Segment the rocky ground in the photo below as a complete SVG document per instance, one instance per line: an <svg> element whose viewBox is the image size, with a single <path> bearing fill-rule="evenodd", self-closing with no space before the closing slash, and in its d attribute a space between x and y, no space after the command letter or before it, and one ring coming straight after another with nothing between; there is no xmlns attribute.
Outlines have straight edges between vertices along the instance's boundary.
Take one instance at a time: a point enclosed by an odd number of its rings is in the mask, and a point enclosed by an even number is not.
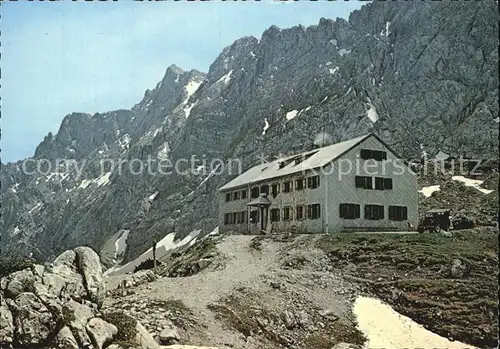
<svg viewBox="0 0 500 349"><path fill-rule="evenodd" d="M233 235L209 236L183 251L164 258L155 276L151 269L128 275L103 277L99 258L95 252L85 247L65 252L50 265L33 265L1 278L0 348L107 348L114 349L137 348L221 348L252 349L303 348L332 349L361 348L367 338L358 328L357 320L353 313L353 305L360 295L382 299L400 313L413 319L439 335L483 348L496 347L498 328L497 284L498 266L498 233L492 228L476 228L446 236L435 234L361 234L237 236Z"/></svg>
<svg viewBox="0 0 500 349"><path fill-rule="evenodd" d="M498 162L489 161L485 161L481 169L475 171L482 173L478 175L465 174L465 178L483 181L480 188L485 189L492 190L491 193L486 194L471 186L467 186L462 182L452 179L454 175L460 175L463 173L449 168L444 169L442 164L434 165L430 162L426 170L420 169L418 180L420 188L440 185L440 190L433 193L428 198L419 193L419 217L422 219L426 211L433 208L446 208L451 210L452 220L459 217L467 217L473 221L478 225L486 225L495 226L498 216L498 193L499 183Z"/></svg>
<svg viewBox="0 0 500 349"><path fill-rule="evenodd" d="M352 303L360 294L381 298L399 312L413 319L439 335L483 348L496 346L498 322L496 277L498 269L498 246L497 233L490 228L479 228L473 230L456 232L450 237L432 234L416 235L378 235L356 234L330 235L306 235L236 236L212 237L181 254L169 257L159 273L163 275L153 282L148 282L148 272L142 272L133 278L129 276L111 278L107 281L116 296L106 298L103 312L122 311L139 319L159 342L237 348L331 348L344 342L361 345L366 341L363 334L357 330L356 320L352 313Z"/></svg>

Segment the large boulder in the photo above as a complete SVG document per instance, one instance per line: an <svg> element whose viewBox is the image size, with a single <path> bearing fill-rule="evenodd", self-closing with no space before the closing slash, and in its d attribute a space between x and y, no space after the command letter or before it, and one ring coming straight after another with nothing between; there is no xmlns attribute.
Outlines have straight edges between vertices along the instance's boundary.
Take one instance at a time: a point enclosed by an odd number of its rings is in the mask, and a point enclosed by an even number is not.
<svg viewBox="0 0 500 349"><path fill-rule="evenodd" d="M75 264L76 256L76 252L72 250L69 250L64 252L53 261L52 264L54 266L58 266L63 265L71 267Z"/></svg>
<svg viewBox="0 0 500 349"><path fill-rule="evenodd" d="M135 342L136 342L139 348L148 349L160 349L160 348L159 344L155 341L153 337L139 321L137 321L136 325L136 329L137 333L135 338Z"/></svg>
<svg viewBox="0 0 500 349"><path fill-rule="evenodd" d="M26 269L24 270L18 271L11 274L6 278L7 282L6 290L5 291L6 295L10 298L15 298L20 294L24 292L32 292L32 287L36 280L36 277L30 269Z"/></svg>
<svg viewBox="0 0 500 349"><path fill-rule="evenodd" d="M45 267L41 265L32 265L23 270L17 271L0 279L0 347L54 347L66 349L94 347L99 348L109 341L109 333L114 333L114 326L96 319L89 325L90 320L96 318L99 307L103 303L104 289L101 264L98 255L88 247L82 247L74 250L65 252L55 259L53 263ZM101 333L104 328L106 333Z"/></svg>
<svg viewBox="0 0 500 349"><path fill-rule="evenodd" d="M43 282L51 292L55 294L59 297L76 299L77 300L81 300L87 297L87 290L85 286L84 279L82 275L78 273L76 267L61 264L57 265L52 265L48 268L43 278Z"/></svg>
<svg viewBox="0 0 500 349"><path fill-rule="evenodd" d="M180 339L179 335L176 329L174 328L167 328L163 330L162 331L159 336L160 342L163 345L171 345L177 343Z"/></svg>
<svg viewBox="0 0 500 349"><path fill-rule="evenodd" d="M35 294L26 292L17 296L13 302L10 302L9 307L13 313L15 329L15 337L16 341L20 346L29 347L42 345L56 329L57 319Z"/></svg>
<svg viewBox="0 0 500 349"><path fill-rule="evenodd" d="M450 269L450 273L452 278L463 278L468 272L468 267L459 259L454 259L452 262L451 268Z"/></svg>
<svg viewBox="0 0 500 349"><path fill-rule="evenodd" d="M106 321L116 326L118 330L117 336L117 340L124 342L131 348L152 349L160 349L160 347L153 337L140 322L122 312L117 312L108 314L104 317Z"/></svg>
<svg viewBox="0 0 500 349"><path fill-rule="evenodd" d="M93 344L96 349L101 349L105 347L105 345L110 343L118 332L117 327L99 318L92 318L88 323L86 327L88 333Z"/></svg>
<svg viewBox="0 0 500 349"><path fill-rule="evenodd" d="M14 326L12 313L8 307L4 300L2 300L0 306L0 347L7 346L11 344L13 340L14 330Z"/></svg>
<svg viewBox="0 0 500 349"><path fill-rule="evenodd" d="M80 273L83 276L85 285L91 301L95 303L101 308L105 295L105 291L103 279L102 264L101 266L100 258L95 251L88 247L79 247L75 249L77 266Z"/></svg>
<svg viewBox="0 0 500 349"><path fill-rule="evenodd" d="M58 349L79 349L78 343L71 331L67 326L64 326L59 332L56 337L56 340L54 344L55 344Z"/></svg>

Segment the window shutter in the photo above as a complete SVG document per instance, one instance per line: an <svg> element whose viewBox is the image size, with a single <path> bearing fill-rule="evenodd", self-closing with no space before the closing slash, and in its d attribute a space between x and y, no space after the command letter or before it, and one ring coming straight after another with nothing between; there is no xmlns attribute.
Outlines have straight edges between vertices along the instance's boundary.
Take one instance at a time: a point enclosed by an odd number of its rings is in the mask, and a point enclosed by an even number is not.
<svg viewBox="0 0 500 349"><path fill-rule="evenodd" d="M365 177L365 186L366 184L365 188L367 189L371 189L373 188L372 177Z"/></svg>
<svg viewBox="0 0 500 349"><path fill-rule="evenodd" d="M379 210L378 218L380 219L384 219L384 214L385 216L384 210L384 206L378 206L378 212Z"/></svg>
<svg viewBox="0 0 500 349"><path fill-rule="evenodd" d="M385 178L384 181L384 189L393 189L393 183L392 178Z"/></svg>

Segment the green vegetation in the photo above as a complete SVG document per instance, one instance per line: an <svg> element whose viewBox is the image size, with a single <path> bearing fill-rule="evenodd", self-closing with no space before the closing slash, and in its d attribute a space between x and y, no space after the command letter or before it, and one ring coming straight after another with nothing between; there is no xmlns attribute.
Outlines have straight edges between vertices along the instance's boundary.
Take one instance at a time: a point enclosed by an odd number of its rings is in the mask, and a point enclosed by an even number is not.
<svg viewBox="0 0 500 349"><path fill-rule="evenodd" d="M217 236L215 237L209 237L189 247L181 253L173 253L161 261L162 265L159 271L159 275L171 277L184 277L191 276L201 271L196 264L200 259L212 259L218 255L217 243L222 236Z"/></svg>
<svg viewBox="0 0 500 349"><path fill-rule="evenodd" d="M174 299L173 298L166 301L162 301L156 300L158 301L153 301L152 304L155 307L159 307L183 313L187 313L191 310L186 306L182 300Z"/></svg>
<svg viewBox="0 0 500 349"><path fill-rule="evenodd" d="M457 232L450 238L435 234L398 235L340 234L322 236L315 244L328 255L331 264L353 279L363 281L367 291L391 304L397 311L427 326L434 332L446 337L451 337L481 347L493 347L497 345L498 318L498 235L491 227ZM462 278L452 278L451 267L453 259L460 259L467 267L468 271Z"/></svg>
<svg viewBox="0 0 500 349"><path fill-rule="evenodd" d="M118 330L118 332L115 338L114 343L126 349L131 349L137 347L136 339L137 333L137 321L133 318L123 313L119 312L103 314L103 319L108 322L116 326Z"/></svg>
<svg viewBox="0 0 500 349"><path fill-rule="evenodd" d="M287 328L282 317L283 308L274 308L256 293L247 293L243 295L233 295L216 304L209 305L209 309L219 316L228 326L241 333L246 337L251 336L262 335L268 342L269 348L284 347L290 347L291 342L296 347L323 349L330 349L339 342L345 342L362 345L366 340L364 336L356 327L354 323L345 324L341 321L329 320L318 316L317 312L311 304L305 306L309 315L311 324L322 322L323 326L310 333L310 328L306 329L299 323L292 327Z"/></svg>
<svg viewBox="0 0 500 349"><path fill-rule="evenodd" d="M9 275L12 273L23 270L29 268L31 268L34 264L34 262L30 260L25 260L14 259L10 260L1 260L0 263L0 277L4 277Z"/></svg>

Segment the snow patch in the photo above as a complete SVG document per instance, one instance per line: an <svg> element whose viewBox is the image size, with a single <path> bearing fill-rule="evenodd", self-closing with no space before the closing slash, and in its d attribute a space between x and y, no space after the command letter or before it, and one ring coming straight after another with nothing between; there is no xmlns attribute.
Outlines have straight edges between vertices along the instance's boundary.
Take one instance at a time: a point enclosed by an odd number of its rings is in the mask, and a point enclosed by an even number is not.
<svg viewBox="0 0 500 349"><path fill-rule="evenodd" d="M367 116L370 120L370 121L374 123L378 121L379 120L379 116L376 109L371 102L371 101L368 97L368 102L366 103L367 111Z"/></svg>
<svg viewBox="0 0 500 349"><path fill-rule="evenodd" d="M168 142L164 142L159 148L159 150L157 158L160 160L167 160L168 158L169 152L170 150Z"/></svg>
<svg viewBox="0 0 500 349"><path fill-rule="evenodd" d="M352 50L348 50L343 48L339 50L338 53L341 56L343 56L347 54L351 53Z"/></svg>
<svg viewBox="0 0 500 349"><path fill-rule="evenodd" d="M221 165L222 164L218 164L216 168L212 170L206 178L198 185L196 189L198 189L199 188L211 178L213 177Z"/></svg>
<svg viewBox="0 0 500 349"><path fill-rule="evenodd" d="M94 181L97 185L99 187L106 185L110 183L110 177L112 173L113 172L108 172L103 174L100 177Z"/></svg>
<svg viewBox="0 0 500 349"><path fill-rule="evenodd" d="M40 202L36 204L29 212L30 214L34 212L36 210L42 207L44 205Z"/></svg>
<svg viewBox="0 0 500 349"><path fill-rule="evenodd" d="M250 53L250 54L254 59L256 56L252 50Z"/></svg>
<svg viewBox="0 0 500 349"><path fill-rule="evenodd" d="M437 191L440 191L440 185L432 185L434 186L430 186L424 187L420 190L418 192L423 194L426 197L430 197L432 194L433 193Z"/></svg>
<svg viewBox="0 0 500 349"><path fill-rule="evenodd" d="M333 68L331 68L329 69L329 73L333 75L334 74L339 71L339 67L337 66Z"/></svg>
<svg viewBox="0 0 500 349"><path fill-rule="evenodd" d="M435 159L439 161L441 161L445 160L449 158L449 155L445 153L440 150L438 153L438 154L435 155Z"/></svg>
<svg viewBox="0 0 500 349"><path fill-rule="evenodd" d="M119 144L122 149L129 149L130 144L132 140L132 137L128 134L126 134L118 140Z"/></svg>
<svg viewBox="0 0 500 349"><path fill-rule="evenodd" d="M498 117L494 119L494 122L499 123L500 121L500 117Z"/></svg>
<svg viewBox="0 0 500 349"><path fill-rule="evenodd" d="M293 119L297 116L299 112L297 110L293 110L291 111L286 114L286 119L289 121Z"/></svg>
<svg viewBox="0 0 500 349"><path fill-rule="evenodd" d="M148 198L151 202L152 201L156 198L159 193L157 190L156 192L149 196Z"/></svg>
<svg viewBox="0 0 500 349"><path fill-rule="evenodd" d="M216 81L216 83L223 82L224 84L228 84L230 81L232 73L232 70L228 72L228 73L224 75Z"/></svg>
<svg viewBox="0 0 500 349"><path fill-rule="evenodd" d="M408 317L402 315L393 310L390 306L377 299L360 296L354 301L353 312L357 320L358 328L365 336L367 340L365 344L365 348L420 348L418 347L433 348L462 349L475 349L473 346L456 341L451 341L428 330Z"/></svg>
<svg viewBox="0 0 500 349"><path fill-rule="evenodd" d="M175 233L171 233L167 235L161 240L157 243L156 248L156 255L157 259L163 258L168 252L180 247L184 246L188 244L198 237L202 230L193 230L190 234L180 241L175 241ZM134 260L119 268L114 268L114 270L110 271L110 275L116 275L121 274L132 273L137 266L149 259L153 259L153 249L151 248L144 253L140 256Z"/></svg>
<svg viewBox="0 0 500 349"><path fill-rule="evenodd" d="M207 235L207 236L211 236L218 235L219 233L219 226L217 226L212 232Z"/></svg>
<svg viewBox="0 0 500 349"><path fill-rule="evenodd" d="M391 23L389 20L385 25L385 29L381 31L380 36L388 37L390 34L391 33L389 27L390 29L390 25Z"/></svg>
<svg viewBox="0 0 500 349"><path fill-rule="evenodd" d="M120 263L123 259L127 246L127 241L130 230L124 230L118 239L116 240L115 245L115 263Z"/></svg>
<svg viewBox="0 0 500 349"><path fill-rule="evenodd" d="M485 194L489 194L494 191L493 190L485 189L480 187L480 185L484 182L481 180L476 180L467 178L463 176L453 176L452 179L453 180L459 181L463 183L468 187L472 187L480 191Z"/></svg>
<svg viewBox="0 0 500 349"><path fill-rule="evenodd" d="M78 188L79 189L87 189L88 187L92 182L92 181L86 179L82 181L82 182Z"/></svg>
<svg viewBox="0 0 500 349"><path fill-rule="evenodd" d="M198 89L202 82L192 81L192 80L188 82L188 83L184 88L187 94L187 96L186 100L195 93Z"/></svg>
<svg viewBox="0 0 500 349"><path fill-rule="evenodd" d="M21 231L17 225L14 229L13 234L12 232L12 236L14 236L18 235Z"/></svg>
<svg viewBox="0 0 500 349"><path fill-rule="evenodd" d="M329 62L325 62L327 63L324 65L329 66L333 63L331 61L327 61Z"/></svg>
<svg viewBox="0 0 500 349"><path fill-rule="evenodd" d="M267 118L264 119L265 123L262 133L262 135L265 135L267 130L269 129L270 125Z"/></svg>
<svg viewBox="0 0 500 349"><path fill-rule="evenodd" d="M198 103L196 102L191 104L190 105L190 106L185 107L183 110L185 114L185 116L187 119L190 115L191 111L196 104Z"/></svg>

